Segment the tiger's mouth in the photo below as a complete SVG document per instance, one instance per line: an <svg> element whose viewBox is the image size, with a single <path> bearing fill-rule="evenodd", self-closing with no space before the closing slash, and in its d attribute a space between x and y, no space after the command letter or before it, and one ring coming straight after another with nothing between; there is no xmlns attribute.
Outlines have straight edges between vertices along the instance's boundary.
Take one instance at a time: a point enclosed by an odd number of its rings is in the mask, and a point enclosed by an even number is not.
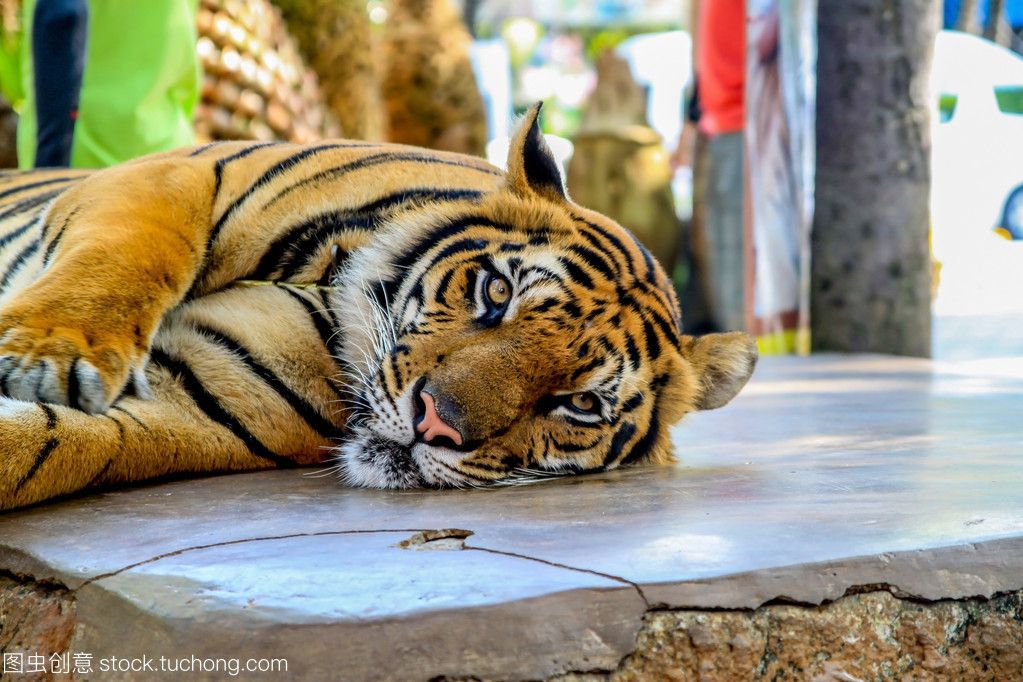
<svg viewBox="0 0 1023 682"><path fill-rule="evenodd" d="M481 487L498 481L484 481L467 475L458 469L458 463L466 457L466 452L418 441L402 443L377 433L365 426L358 426L351 437L336 450L341 478L346 485L357 487L392 489Z"/></svg>
<svg viewBox="0 0 1023 682"><path fill-rule="evenodd" d="M404 489L412 488L431 487L422 472L413 455L413 445L404 444L374 433L367 428L361 427L356 434L338 449L338 458L342 478L346 484L357 487Z"/></svg>

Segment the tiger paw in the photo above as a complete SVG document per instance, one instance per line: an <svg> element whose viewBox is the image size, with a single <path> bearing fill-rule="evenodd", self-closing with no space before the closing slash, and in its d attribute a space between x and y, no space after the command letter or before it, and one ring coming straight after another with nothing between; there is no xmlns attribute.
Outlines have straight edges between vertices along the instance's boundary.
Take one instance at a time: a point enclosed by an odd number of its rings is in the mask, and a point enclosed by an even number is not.
<svg viewBox="0 0 1023 682"><path fill-rule="evenodd" d="M89 336L79 329L26 324L6 327L0 321L0 394L19 400L67 405L93 414L105 412L132 379L141 395L149 392L144 377L144 353L131 341L109 334Z"/></svg>

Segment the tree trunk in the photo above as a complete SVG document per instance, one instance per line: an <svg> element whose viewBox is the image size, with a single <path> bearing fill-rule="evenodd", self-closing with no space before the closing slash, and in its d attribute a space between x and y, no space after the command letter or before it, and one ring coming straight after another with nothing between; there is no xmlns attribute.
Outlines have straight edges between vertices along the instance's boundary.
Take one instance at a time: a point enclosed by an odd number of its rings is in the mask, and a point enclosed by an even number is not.
<svg viewBox="0 0 1023 682"><path fill-rule="evenodd" d="M995 41L998 35L999 30L999 26L1002 22L1003 8L1004 0L990 0L988 10L985 26L983 28L983 36L989 40Z"/></svg>
<svg viewBox="0 0 1023 682"><path fill-rule="evenodd" d="M980 34L980 28L977 16L977 0L961 0L958 15L955 26L956 30L976 34Z"/></svg>
<svg viewBox="0 0 1023 682"><path fill-rule="evenodd" d="M940 11L938 0L820 0L819 20L816 209L811 245L811 330L814 351L880 352L916 356L929 356L931 331L929 281L930 102L926 86Z"/></svg>

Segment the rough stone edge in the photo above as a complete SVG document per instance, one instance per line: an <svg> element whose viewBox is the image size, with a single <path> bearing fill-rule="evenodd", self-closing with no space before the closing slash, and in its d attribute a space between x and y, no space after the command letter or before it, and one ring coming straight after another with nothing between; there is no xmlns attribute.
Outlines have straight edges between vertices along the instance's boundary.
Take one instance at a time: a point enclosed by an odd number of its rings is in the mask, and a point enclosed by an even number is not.
<svg viewBox="0 0 1023 682"><path fill-rule="evenodd" d="M777 602L817 605L837 600L859 586L881 586L901 598L914 598L926 601L975 597L988 598L995 594L1023 588L1023 536L924 549L909 550L764 569L691 581L641 585L651 607L706 609L755 609L766 604Z"/></svg>
<svg viewBox="0 0 1023 682"><path fill-rule="evenodd" d="M26 575L0 569L0 653L62 653L68 651L77 625L77 602L74 592L58 581L50 580L38 580Z"/></svg>
<svg viewBox="0 0 1023 682"><path fill-rule="evenodd" d="M1022 589L982 597L930 600L900 597L878 586L856 586L840 599L819 605L772 603L753 609L654 609L647 612L633 649L612 668L576 669L546 678L547 682L629 682L653 679L715 682L742 679L778 679L788 674L815 682L861 682L866 679L1009 680L1023 675ZM444 677L432 682L492 682L492 678L474 676Z"/></svg>
<svg viewBox="0 0 1023 682"><path fill-rule="evenodd" d="M18 548L7 545L0 542L0 575L8 575L24 580L47 584L58 584L65 587L73 592L83 581L83 576L56 569L38 556Z"/></svg>
<svg viewBox="0 0 1023 682"><path fill-rule="evenodd" d="M487 677L507 676L510 670L538 680L562 670L613 668L634 645L648 607L630 586L570 590L527 599L477 607L415 613L405 617L317 623L289 624L258 617L233 618L223 612L202 620L159 617L94 582L76 593L79 621L72 647L102 657L168 656L209 658L238 657L283 657L289 660L288 678L336 681L341 669L345 680L390 680L439 679L471 669ZM195 680L223 680L223 675L190 675Z"/></svg>
<svg viewBox="0 0 1023 682"><path fill-rule="evenodd" d="M539 675L525 669L498 673L487 670L468 668L457 674L434 678L432 682L469 682L501 680L558 680L562 682L594 682L608 679L616 672L624 669L627 659L636 653L641 634L651 616L663 612L701 614L740 613L749 615L778 606L818 609L860 595L887 593L897 600L924 605L982 603L1023 590L1023 537L1013 537L926 549L902 551L751 571L738 574L677 583L643 584L642 589L651 606L642 615L642 621L636 629L637 638L614 666L581 666L561 669Z"/></svg>

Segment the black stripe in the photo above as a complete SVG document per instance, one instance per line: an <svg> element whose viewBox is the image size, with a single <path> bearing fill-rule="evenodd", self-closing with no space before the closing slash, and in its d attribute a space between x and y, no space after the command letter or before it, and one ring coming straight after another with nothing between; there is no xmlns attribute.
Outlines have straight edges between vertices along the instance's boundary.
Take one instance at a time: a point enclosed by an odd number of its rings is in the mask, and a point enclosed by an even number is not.
<svg viewBox="0 0 1023 682"><path fill-rule="evenodd" d="M645 263L646 271L645 279L650 284L656 287L657 283L655 273L655 267L652 256L649 251L637 237L633 233L626 231L635 245L641 253Z"/></svg>
<svg viewBox="0 0 1023 682"><path fill-rule="evenodd" d="M479 196L482 192L471 190L458 190L442 191L431 189L410 189L386 195L354 208L323 213L308 219L286 230L267 247L259 264L250 276L254 278L266 278L280 265L285 252L307 256L307 263L311 250L307 242L316 241L321 245L326 238L319 233L326 231L335 233L347 230L372 230L380 219L376 214L397 208L408 201L430 199L435 201L450 200Z"/></svg>
<svg viewBox="0 0 1023 682"><path fill-rule="evenodd" d="M644 394L641 392L632 396L623 403L621 410L622 413L626 413L631 412L638 408L644 401Z"/></svg>
<svg viewBox="0 0 1023 682"><path fill-rule="evenodd" d="M394 394L399 395L403 392L404 385L404 381L401 375L398 358L399 352L399 348L404 348L407 353L409 346L400 346L394 348L390 353L390 365L393 385L394 383ZM384 373L384 378L386 381L386 376Z"/></svg>
<svg viewBox="0 0 1023 682"><path fill-rule="evenodd" d="M603 468L611 468L621 457L625 446L634 435L636 431L636 425L627 422L622 424L614 436L611 442L607 453L602 464Z"/></svg>
<svg viewBox="0 0 1023 682"><path fill-rule="evenodd" d="M622 460L621 465L626 465L637 461L648 454L656 442L659 435L660 426L659 417L659 395L655 397L653 407L651 411L650 423L646 432L642 438L636 443L626 457Z"/></svg>
<svg viewBox="0 0 1023 682"><path fill-rule="evenodd" d="M44 266L48 264L55 250L64 236L70 223L78 212L79 208L75 207L65 218L56 235L51 239L44 252L43 263ZM45 224L42 231L42 239L46 239L49 226Z"/></svg>
<svg viewBox="0 0 1023 682"><path fill-rule="evenodd" d="M305 160L321 152L335 149L353 147L365 147L366 143L328 143L306 148L281 160L269 168L228 206L213 226L208 241L210 246L214 243L222 228L238 208L244 203L259 189L285 173Z"/></svg>
<svg viewBox="0 0 1023 682"><path fill-rule="evenodd" d="M557 298L551 297L547 297L539 304L531 309L532 312L537 314L545 312L558 305L559 301Z"/></svg>
<svg viewBox="0 0 1023 682"><path fill-rule="evenodd" d="M635 271L631 255L622 241L605 229L599 225L579 216L573 215L572 217L577 221L581 223L611 244L614 249L618 252L623 259L630 275L635 279Z"/></svg>
<svg viewBox="0 0 1023 682"><path fill-rule="evenodd" d="M15 487L15 491L20 491L36 474L44 462L48 459L60 442L57 438L50 438L44 445L36 455L35 459L31 467L19 481Z"/></svg>
<svg viewBox="0 0 1023 682"><path fill-rule="evenodd" d="M228 164L234 161L245 157L261 149L279 144L275 142L265 142L267 143L254 144L228 156L217 159L214 165L214 169L215 183L213 195L213 201L215 202L221 189L224 169Z"/></svg>
<svg viewBox="0 0 1023 682"><path fill-rule="evenodd" d="M20 237L28 230L39 223L39 215L33 215L27 222L0 237L0 249Z"/></svg>
<svg viewBox="0 0 1023 682"><path fill-rule="evenodd" d="M37 237L24 247L9 263L6 271L0 281L0 290L4 290L13 278L30 257L36 253L40 247L40 242Z"/></svg>
<svg viewBox="0 0 1023 682"><path fill-rule="evenodd" d="M346 215L342 212L331 212L318 215L293 227L269 245L257 265L245 278L252 279L269 279L278 269L295 265L294 260L296 255L309 257L330 238L341 232L359 230L370 230L374 228L376 217L367 215ZM308 242L315 243L311 247ZM310 233L314 238L309 238ZM280 279L285 277L274 277Z"/></svg>
<svg viewBox="0 0 1023 682"><path fill-rule="evenodd" d="M16 490L19 490L34 477L43 463L47 460L58 445L60 441L56 438L51 438L42 448L37 454L33 464L16 486ZM39 402L38 407L42 410L45 415L47 420L46 427L48 431L52 431L56 428L58 421L55 411L49 406Z"/></svg>
<svg viewBox="0 0 1023 682"><path fill-rule="evenodd" d="M317 409L285 384L271 369L256 361L251 352L235 339L220 331L205 325L195 325L194 329L211 342L231 352L245 365L248 370L257 376L275 392L306 422L309 427L320 435L328 439L340 437L342 431L321 415Z"/></svg>
<svg viewBox="0 0 1023 682"><path fill-rule="evenodd" d="M569 317L574 320L579 319L583 316L582 311L577 304L572 301L567 301L561 304L562 308Z"/></svg>
<svg viewBox="0 0 1023 682"><path fill-rule="evenodd" d="M666 340L671 344L678 347L680 343L680 331L676 328L674 324L670 324L664 320L662 316L655 311L651 311L651 316L654 322L664 335Z"/></svg>
<svg viewBox="0 0 1023 682"><path fill-rule="evenodd" d="M478 482L486 484L493 483L492 479L478 475L466 470L452 467L440 459L433 459L432 462L453 473L459 476L469 478ZM473 466L471 462L467 465Z"/></svg>
<svg viewBox="0 0 1023 682"><path fill-rule="evenodd" d="M630 364L633 370L638 369L640 365L641 359L640 352L631 333L625 330L624 334L626 349Z"/></svg>
<svg viewBox="0 0 1023 682"><path fill-rule="evenodd" d="M271 462L281 469L296 466L293 461L272 451L242 425L206 388L185 361L170 356L161 350L154 347L151 352L151 361L180 378L184 390L203 413L212 421L227 429L244 443L252 454Z"/></svg>
<svg viewBox="0 0 1023 682"><path fill-rule="evenodd" d="M150 431L149 426L133 413L118 405L115 405L110 408L112 412L115 410L123 413L142 428L145 431Z"/></svg>
<svg viewBox="0 0 1023 682"><path fill-rule="evenodd" d="M71 177L63 177L53 178L23 185L1 192L0 193L0 200L28 190L59 183L66 182L70 182L79 178L73 176Z"/></svg>
<svg viewBox="0 0 1023 682"><path fill-rule="evenodd" d="M483 216L472 215L456 218L441 224L424 234L415 242L411 244L405 254L394 263L399 270L407 269L424 255L444 241L472 227L487 227L505 232L514 230L514 226L504 223L499 223Z"/></svg>
<svg viewBox="0 0 1023 682"><path fill-rule="evenodd" d="M252 276L257 278L273 272L273 258L279 259L282 280L290 278L314 259L324 244L333 239L341 232L358 230L363 231L375 230L389 215L411 203L426 202L435 203L459 201L478 198L484 193L474 190L446 190L414 189L399 192L386 196L360 207L323 214L303 223L275 242L261 260L259 274Z"/></svg>
<svg viewBox="0 0 1023 682"><path fill-rule="evenodd" d="M461 254L478 252L487 248L490 242L484 239L468 238L453 242L449 244L433 257L427 267L427 271L430 271L442 261L448 258Z"/></svg>
<svg viewBox="0 0 1023 682"><path fill-rule="evenodd" d="M671 334L666 333L667 338L672 339L673 345L678 345L681 332L678 328L675 311L659 297L666 295L657 284L655 274L655 265L649 252L634 234L623 228L643 257L646 268L645 282L656 292L655 299L668 313L667 317L673 322L669 324L655 311L650 309L657 319L658 323L662 328L675 328L675 332ZM625 260L629 273L633 279L637 279L632 259L624 244L616 237L602 227L579 216L573 215L573 218L598 234L610 243L621 255ZM619 295L625 291L619 285ZM580 232L586 237L586 230ZM637 303L633 300L634 304L639 307ZM587 238L593 243L593 239Z"/></svg>
<svg viewBox="0 0 1023 682"><path fill-rule="evenodd" d="M368 155L346 163L319 171L284 188L263 206L264 210L288 194L310 184L322 181L332 181L349 173L373 166L393 162L411 162L427 164L435 164L462 167L492 175L502 175L497 169L488 168L462 161L442 158L419 153L397 153L388 151Z"/></svg>
<svg viewBox="0 0 1023 682"><path fill-rule="evenodd" d="M583 444L575 444L561 443L551 436L551 441L554 448L564 453L573 453L586 451L595 447L603 440L603 436L599 436L591 442Z"/></svg>
<svg viewBox="0 0 1023 682"><path fill-rule="evenodd" d="M301 294L290 288L282 287L281 289L304 307L324 346L333 356L340 353L333 348L340 348L343 341L340 331L340 327L325 306L318 307L309 301ZM340 389L330 377L325 377L326 384L339 399L345 400L345 392Z"/></svg>
<svg viewBox="0 0 1023 682"><path fill-rule="evenodd" d="M115 418L109 414L105 414L103 415L99 415L114 423L118 429L119 438L119 442L122 446L124 444L125 436L125 429L124 425L120 420Z"/></svg>
<svg viewBox="0 0 1023 682"><path fill-rule="evenodd" d="M72 361L68 370L67 383L66 389L67 393L68 405L79 408L80 389L79 378L76 371L79 358L75 357Z"/></svg>
<svg viewBox="0 0 1023 682"><path fill-rule="evenodd" d="M54 251L57 247L65 234L65 229L63 226L57 233L47 246L43 258L43 265L45 266L49 264Z"/></svg>
<svg viewBox="0 0 1023 682"><path fill-rule="evenodd" d="M61 193L63 189L54 190L23 199L12 206L0 214L0 222L10 217L34 208L51 200Z"/></svg>
<svg viewBox="0 0 1023 682"><path fill-rule="evenodd" d="M195 157L200 155L206 151L222 143L218 141L214 141L202 145L196 148L188 154L188 157Z"/></svg>
<svg viewBox="0 0 1023 682"><path fill-rule="evenodd" d="M678 327L674 312L660 297L665 295L657 285L654 273L654 264L648 251L634 235L626 230L626 232L640 251L644 259L647 269L646 276L647 284L655 290L654 299L669 313L667 317L673 322L668 324L656 310L646 307L654 317L660 327L664 330L671 328L675 329L674 333L666 333L666 337L677 347L679 345L681 332ZM624 244L613 235L600 226L576 215L572 217L599 234L603 238L612 244L625 260L629 272L633 279L637 279L633 262ZM636 308L643 309L620 285L618 295L625 295Z"/></svg>
<svg viewBox="0 0 1023 682"><path fill-rule="evenodd" d="M600 272L607 279L613 281L616 279L616 274L613 269L609 266L605 256L588 248L578 245L572 245L567 248L580 257L592 268Z"/></svg>
<svg viewBox="0 0 1023 682"><path fill-rule="evenodd" d="M600 366L604 363L604 358L600 357L595 357L586 364L579 367L572 373L571 378L572 381L577 380L579 376Z"/></svg>
<svg viewBox="0 0 1023 682"><path fill-rule="evenodd" d="M579 284L588 289L594 289L594 284L592 279L578 264L567 258L559 256L558 260L566 269L571 279L575 280Z"/></svg>
<svg viewBox="0 0 1023 682"><path fill-rule="evenodd" d="M47 422L46 426L48 430L53 430L57 427L58 420L56 412L48 405L44 403L38 403L38 405L47 417Z"/></svg>
<svg viewBox="0 0 1023 682"><path fill-rule="evenodd" d="M382 211L393 212L394 208L412 202L443 202L473 199L477 199L485 194L483 191L471 189L459 188L442 189L432 188L411 188L387 195L353 210L359 212L377 213Z"/></svg>
<svg viewBox="0 0 1023 682"><path fill-rule="evenodd" d="M646 346L648 359L653 360L660 356L661 345L656 332L649 321L644 316L643 321L644 339Z"/></svg>
<svg viewBox="0 0 1023 682"><path fill-rule="evenodd" d="M309 316L310 320L313 324L325 347L331 350L331 343L340 337L336 325L325 310L319 308L309 301L301 294L287 287L281 287L281 289L305 308Z"/></svg>
<svg viewBox="0 0 1023 682"><path fill-rule="evenodd" d="M454 267L450 267L444 274L437 286L434 297L435 302L439 304L445 304L444 296L448 288L453 277L458 270Z"/></svg>
<svg viewBox="0 0 1023 682"><path fill-rule="evenodd" d="M94 475L84 487L86 488L90 488L97 484L110 468L113 463L113 458L109 458L106 463L95 476ZM117 422L119 426L121 424Z"/></svg>
<svg viewBox="0 0 1023 682"><path fill-rule="evenodd" d="M608 255L609 260L618 275L621 273L621 266L610 254L606 254L606 247L589 230L579 230L579 234L595 248L599 253Z"/></svg>

